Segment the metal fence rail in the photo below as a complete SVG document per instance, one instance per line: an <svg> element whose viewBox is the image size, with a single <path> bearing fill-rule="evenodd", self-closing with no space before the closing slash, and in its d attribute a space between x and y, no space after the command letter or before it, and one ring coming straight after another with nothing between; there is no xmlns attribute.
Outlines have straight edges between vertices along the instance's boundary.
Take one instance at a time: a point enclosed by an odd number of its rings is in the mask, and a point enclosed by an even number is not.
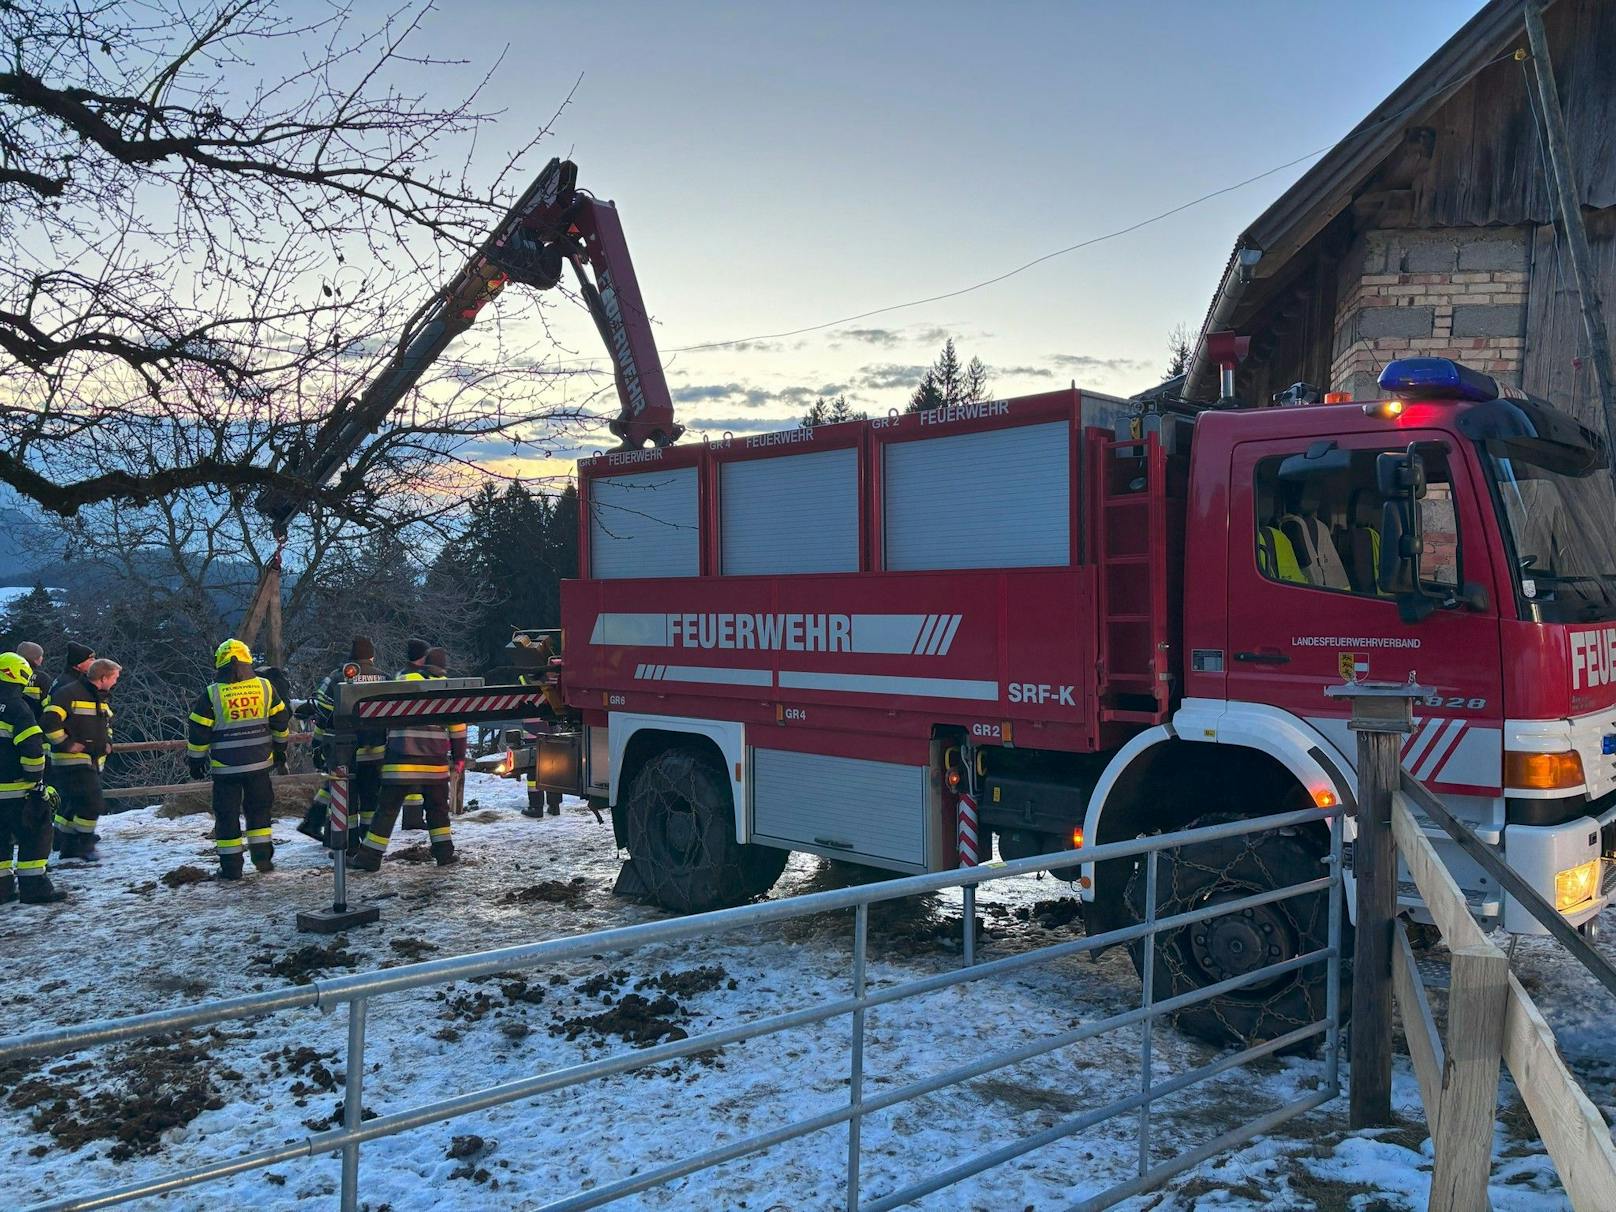
<svg viewBox="0 0 1616 1212"><path fill-rule="evenodd" d="M1137 1112L1138 1170L1136 1177L1074 1207L1097 1208L1155 1186L1180 1171L1338 1096L1341 931L1341 817L1311 809L975 868L906 878L341 977L214 1002L0 1039L0 1064L299 1008L348 1006L342 1126L288 1144L123 1186L36 1204L32 1212L94 1209L155 1196L289 1161L342 1153L341 1207L357 1209L361 1145L382 1137L702 1052L846 1016L851 1023L847 1104L608 1184L560 1196L546 1210L590 1209L808 1134L847 1125L846 1207L851 1212L890 1210L1119 1115ZM422 1104L367 1120L361 1119L366 1017L371 998L612 952L701 939L844 909L854 910L850 995L667 1043L620 1053ZM861 1120L870 1114L1133 1024L1142 1026L1140 1088L1118 1099L866 1202L860 1198ZM986 981L1061 958L1140 940L1147 959L1140 1007L965 1063L869 1097L863 1084L865 1022L872 1008L969 983ZM1146 865L1146 919L1134 925L976 964L968 952L963 967L873 990L866 983L870 904L956 888L966 895L965 940L974 934L974 889L982 883L1142 855ZM1158 933L1323 890L1329 894L1328 946L1173 998L1155 1000L1150 961ZM1328 820L1331 839L1328 869L1317 879L1156 918L1156 867L1162 850ZM1158 1083L1151 1072L1153 1023L1189 1006L1320 963L1327 966L1325 1017ZM1168 1162L1151 1166L1150 1132L1152 1103L1247 1062L1321 1035L1326 1039L1325 1069L1320 1088Z"/></svg>

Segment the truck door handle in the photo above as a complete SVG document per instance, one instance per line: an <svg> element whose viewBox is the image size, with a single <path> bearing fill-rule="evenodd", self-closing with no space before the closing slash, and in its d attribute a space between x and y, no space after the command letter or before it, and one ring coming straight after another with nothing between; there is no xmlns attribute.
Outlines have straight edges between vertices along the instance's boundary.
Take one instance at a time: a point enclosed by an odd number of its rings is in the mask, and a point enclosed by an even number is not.
<svg viewBox="0 0 1616 1212"><path fill-rule="evenodd" d="M1291 657L1277 651L1264 650L1262 651L1239 651L1234 654L1234 658L1237 662L1257 664L1280 665L1290 663Z"/></svg>

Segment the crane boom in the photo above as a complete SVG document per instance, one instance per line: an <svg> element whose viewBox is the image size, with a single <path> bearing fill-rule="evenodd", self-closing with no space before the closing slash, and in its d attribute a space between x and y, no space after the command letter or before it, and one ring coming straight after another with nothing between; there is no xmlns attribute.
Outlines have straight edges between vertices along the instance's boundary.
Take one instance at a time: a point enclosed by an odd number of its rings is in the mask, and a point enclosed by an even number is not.
<svg viewBox="0 0 1616 1212"><path fill-rule="evenodd" d="M675 420L672 401L615 206L578 189L575 163L553 158L456 276L411 318L390 360L357 396L341 399L306 450L285 457L281 469L299 482L296 488L266 487L254 502L283 542L291 518L332 481L455 338L472 326L483 307L511 281L543 292L557 287L568 263L612 361L620 413L607 424L623 450L670 445L685 431ZM280 560L278 553L267 568L244 617L240 638L251 645L266 620L271 624L271 649L278 649Z"/></svg>
<svg viewBox="0 0 1616 1212"><path fill-rule="evenodd" d="M616 208L576 189L576 165L553 158L458 274L414 316L392 357L356 398L342 401L305 452L288 460L283 469L307 485L307 493L275 488L263 491L255 503L280 535L307 498L330 482L457 336L473 326L482 308L511 281L542 291L558 286L565 263L572 266L584 298L612 360L620 406L619 415L607 424L624 450L672 443L684 432L673 420L673 407Z"/></svg>

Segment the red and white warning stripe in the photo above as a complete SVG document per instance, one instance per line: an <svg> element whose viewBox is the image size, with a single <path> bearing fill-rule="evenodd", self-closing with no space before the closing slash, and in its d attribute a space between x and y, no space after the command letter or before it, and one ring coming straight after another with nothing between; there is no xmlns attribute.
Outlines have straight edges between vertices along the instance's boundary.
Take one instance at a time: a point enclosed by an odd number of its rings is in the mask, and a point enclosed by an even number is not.
<svg viewBox="0 0 1616 1212"><path fill-rule="evenodd" d="M970 794L962 793L958 801L958 822L957 839L959 862L960 867L973 867L979 864L977 807Z"/></svg>
<svg viewBox="0 0 1616 1212"><path fill-rule="evenodd" d="M517 708L533 702L535 695L530 693L510 692L501 694L468 695L451 698L411 699L379 699L362 700L355 708L356 717L362 719L413 717L425 715L449 717L468 712L497 711Z"/></svg>
<svg viewBox="0 0 1616 1212"><path fill-rule="evenodd" d="M1463 740L1468 722L1458 718L1429 717L1419 722L1402 746L1402 764L1417 779L1423 782L1436 780Z"/></svg>
<svg viewBox="0 0 1616 1212"><path fill-rule="evenodd" d="M329 836L334 839L346 833L348 824L349 785L347 778L334 778L329 781L328 820Z"/></svg>

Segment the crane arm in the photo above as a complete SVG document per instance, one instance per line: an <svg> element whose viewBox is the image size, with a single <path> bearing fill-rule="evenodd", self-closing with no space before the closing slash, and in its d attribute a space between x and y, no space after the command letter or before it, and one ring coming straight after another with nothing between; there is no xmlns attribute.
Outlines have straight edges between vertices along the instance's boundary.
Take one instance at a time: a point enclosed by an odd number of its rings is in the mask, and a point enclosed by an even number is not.
<svg viewBox="0 0 1616 1212"><path fill-rule="evenodd" d="M542 291L557 287L565 265L570 263L612 360L621 411L608 425L624 450L672 443L684 432L673 420L673 406L615 207L577 190L575 164L554 158L450 283L414 316L388 363L355 398L342 402L305 452L288 459L284 470L308 485L310 494L328 484L456 337L473 326L481 309L511 281ZM280 535L308 496L279 488L262 491L255 504Z"/></svg>

